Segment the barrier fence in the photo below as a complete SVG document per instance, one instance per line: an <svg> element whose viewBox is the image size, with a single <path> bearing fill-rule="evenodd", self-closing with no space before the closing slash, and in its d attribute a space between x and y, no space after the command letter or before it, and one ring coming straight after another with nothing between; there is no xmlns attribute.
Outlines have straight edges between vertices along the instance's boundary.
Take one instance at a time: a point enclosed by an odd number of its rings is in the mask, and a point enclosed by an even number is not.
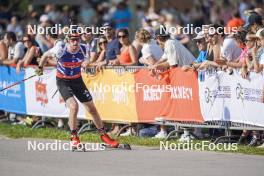
<svg viewBox="0 0 264 176"><path fill-rule="evenodd" d="M104 121L130 123L156 123L156 118L161 117L164 121L173 122L191 127L193 123L202 124L208 127L208 123L216 121L250 125L252 127L264 127L264 102L263 98L264 82L264 78L263 74L250 73L249 79L243 79L237 70L231 75L225 72L213 70L191 71L184 72L178 68L174 68L164 73L158 77L153 76L148 70L141 67L107 67L98 73L94 68L87 69L87 72L82 75L84 81L92 95L97 108ZM4 91L0 93L0 109L10 112L32 115L56 117L67 117L68 111L62 98L59 93L53 96L57 89L55 75L57 71L53 68L48 68L44 70L44 75L40 77L35 77L21 84ZM0 89L34 74L34 68L28 68L19 75L15 73L15 69L10 67L0 66ZM90 115L86 113L80 104L78 118L83 119L85 118L90 119ZM238 124L238 129L242 126Z"/></svg>

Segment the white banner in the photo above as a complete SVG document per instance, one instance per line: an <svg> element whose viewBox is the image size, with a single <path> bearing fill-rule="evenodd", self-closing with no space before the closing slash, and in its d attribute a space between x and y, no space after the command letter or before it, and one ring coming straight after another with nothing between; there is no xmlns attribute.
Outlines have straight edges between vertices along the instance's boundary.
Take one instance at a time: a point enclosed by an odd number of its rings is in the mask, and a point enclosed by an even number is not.
<svg viewBox="0 0 264 176"><path fill-rule="evenodd" d="M37 76L25 82L26 102L26 108L27 114L32 115L44 116L57 117L65 117L63 118L68 117L69 113L69 109L67 108L65 103L60 94L59 91L57 92L53 98L52 97L57 90L56 81L56 69L46 69L43 75L39 77ZM78 102L79 104L79 109L78 118L84 118L85 114L84 109L80 102ZM27 77L31 76L35 74L35 70L32 68L28 68L27 70L26 68L26 73L25 77Z"/></svg>
<svg viewBox="0 0 264 176"><path fill-rule="evenodd" d="M253 125L264 126L264 105L263 101L264 77L262 74L250 73L249 79L243 79L240 74L240 73L236 71L231 75L225 72L220 71L216 72L210 72L201 71L199 74L199 89L201 112L205 121L218 120L230 121L244 123Z"/></svg>

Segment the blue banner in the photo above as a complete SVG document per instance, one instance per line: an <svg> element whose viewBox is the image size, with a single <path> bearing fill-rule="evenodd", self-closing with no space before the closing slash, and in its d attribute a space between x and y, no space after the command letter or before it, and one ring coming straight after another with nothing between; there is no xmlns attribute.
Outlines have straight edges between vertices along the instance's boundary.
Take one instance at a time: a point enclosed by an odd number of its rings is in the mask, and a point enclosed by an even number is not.
<svg viewBox="0 0 264 176"><path fill-rule="evenodd" d="M4 91L0 92L0 109L10 112L12 112L22 114L26 114L26 107L25 90L25 86L24 82L20 84L10 88ZM0 89L2 89L8 86L13 84L18 81L23 80L25 76L25 72L23 71L22 70L20 74L17 74L15 68L12 67L0 66Z"/></svg>

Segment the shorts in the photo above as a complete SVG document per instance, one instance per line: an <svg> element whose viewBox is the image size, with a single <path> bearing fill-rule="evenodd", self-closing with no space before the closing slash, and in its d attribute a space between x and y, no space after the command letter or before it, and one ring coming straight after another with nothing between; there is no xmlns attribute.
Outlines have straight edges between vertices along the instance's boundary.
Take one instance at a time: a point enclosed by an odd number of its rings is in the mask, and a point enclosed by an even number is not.
<svg viewBox="0 0 264 176"><path fill-rule="evenodd" d="M57 82L57 86L60 93L65 102L66 102L68 98L75 96L81 103L88 102L92 101L92 97L86 86L83 81L81 77L80 78L72 79L65 79L56 77Z"/></svg>

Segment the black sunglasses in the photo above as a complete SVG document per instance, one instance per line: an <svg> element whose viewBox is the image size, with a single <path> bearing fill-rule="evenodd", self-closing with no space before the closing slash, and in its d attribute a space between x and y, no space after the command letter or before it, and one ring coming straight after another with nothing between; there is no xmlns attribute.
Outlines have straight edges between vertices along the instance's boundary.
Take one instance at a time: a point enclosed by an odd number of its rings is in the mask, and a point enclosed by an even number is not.
<svg viewBox="0 0 264 176"><path fill-rule="evenodd" d="M101 41L103 42L99 42L99 45L103 44L107 44L107 41Z"/></svg>

